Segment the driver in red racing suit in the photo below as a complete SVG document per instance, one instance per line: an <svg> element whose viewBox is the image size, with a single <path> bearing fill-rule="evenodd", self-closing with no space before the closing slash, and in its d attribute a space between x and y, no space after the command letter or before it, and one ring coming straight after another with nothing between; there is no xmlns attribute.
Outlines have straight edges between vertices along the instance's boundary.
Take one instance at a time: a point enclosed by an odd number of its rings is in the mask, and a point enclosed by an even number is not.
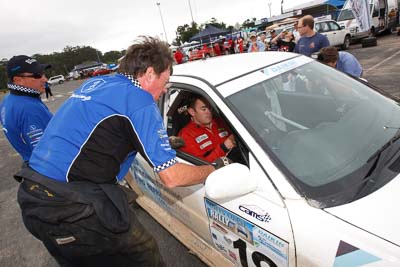
<svg viewBox="0 0 400 267"><path fill-rule="evenodd" d="M182 151L200 158L209 162L214 162L218 157L226 156L228 152L236 146L235 138L224 122L220 119L213 119L212 111L208 102L204 97L198 96L194 96L190 102L187 110L191 117L191 121L183 128L182 128L178 134L179 137L183 138L186 146L180 147Z"/></svg>

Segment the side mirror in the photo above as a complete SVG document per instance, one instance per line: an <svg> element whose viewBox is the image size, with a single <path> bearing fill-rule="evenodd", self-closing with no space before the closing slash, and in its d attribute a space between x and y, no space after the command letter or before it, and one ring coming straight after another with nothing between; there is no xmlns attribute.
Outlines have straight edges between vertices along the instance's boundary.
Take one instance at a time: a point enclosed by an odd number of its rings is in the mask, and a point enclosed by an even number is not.
<svg viewBox="0 0 400 267"><path fill-rule="evenodd" d="M205 183L205 192L208 197L215 200L222 199L233 198L253 192L257 187L257 183L255 178L250 176L250 172L247 166L237 163L234 163L219 169L210 174L207 179Z"/></svg>
<svg viewBox="0 0 400 267"><path fill-rule="evenodd" d="M339 28L344 29L345 29L345 26L343 25Z"/></svg>

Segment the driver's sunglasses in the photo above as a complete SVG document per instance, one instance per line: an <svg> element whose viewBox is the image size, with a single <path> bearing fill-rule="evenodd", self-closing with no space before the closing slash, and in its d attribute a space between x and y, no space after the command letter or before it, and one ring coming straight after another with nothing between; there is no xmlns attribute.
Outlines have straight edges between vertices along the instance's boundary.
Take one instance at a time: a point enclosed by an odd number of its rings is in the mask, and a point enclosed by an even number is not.
<svg viewBox="0 0 400 267"><path fill-rule="evenodd" d="M27 77L37 79L41 79L44 75L44 73L32 73L34 74L26 75L16 75L19 77Z"/></svg>

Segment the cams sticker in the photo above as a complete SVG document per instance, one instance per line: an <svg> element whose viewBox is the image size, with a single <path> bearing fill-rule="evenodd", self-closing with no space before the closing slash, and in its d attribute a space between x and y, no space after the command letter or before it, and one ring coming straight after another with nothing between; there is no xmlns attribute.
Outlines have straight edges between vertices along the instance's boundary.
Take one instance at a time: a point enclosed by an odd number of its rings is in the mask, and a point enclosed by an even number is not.
<svg viewBox="0 0 400 267"><path fill-rule="evenodd" d="M255 218L260 221L265 222L269 222L271 219L270 215L267 212L260 208L256 206L252 205L239 205L239 210L240 210L250 216Z"/></svg>

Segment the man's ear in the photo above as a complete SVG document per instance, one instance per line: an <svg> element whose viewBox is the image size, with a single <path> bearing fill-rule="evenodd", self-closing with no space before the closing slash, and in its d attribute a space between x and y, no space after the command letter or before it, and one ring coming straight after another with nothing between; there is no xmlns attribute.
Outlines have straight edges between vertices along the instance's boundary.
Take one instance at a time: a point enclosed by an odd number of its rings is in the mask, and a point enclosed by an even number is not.
<svg viewBox="0 0 400 267"><path fill-rule="evenodd" d="M189 114L189 115L193 117L195 113L194 109L190 107L187 109L187 111Z"/></svg>
<svg viewBox="0 0 400 267"><path fill-rule="evenodd" d="M146 78L150 82L154 81L157 77L156 73L155 72L153 67L148 67L146 70L145 74Z"/></svg>
<svg viewBox="0 0 400 267"><path fill-rule="evenodd" d="M141 76L137 78L141 85L144 89L148 88L149 85L152 84L152 83L156 77L154 71L153 67L148 67L144 73Z"/></svg>

